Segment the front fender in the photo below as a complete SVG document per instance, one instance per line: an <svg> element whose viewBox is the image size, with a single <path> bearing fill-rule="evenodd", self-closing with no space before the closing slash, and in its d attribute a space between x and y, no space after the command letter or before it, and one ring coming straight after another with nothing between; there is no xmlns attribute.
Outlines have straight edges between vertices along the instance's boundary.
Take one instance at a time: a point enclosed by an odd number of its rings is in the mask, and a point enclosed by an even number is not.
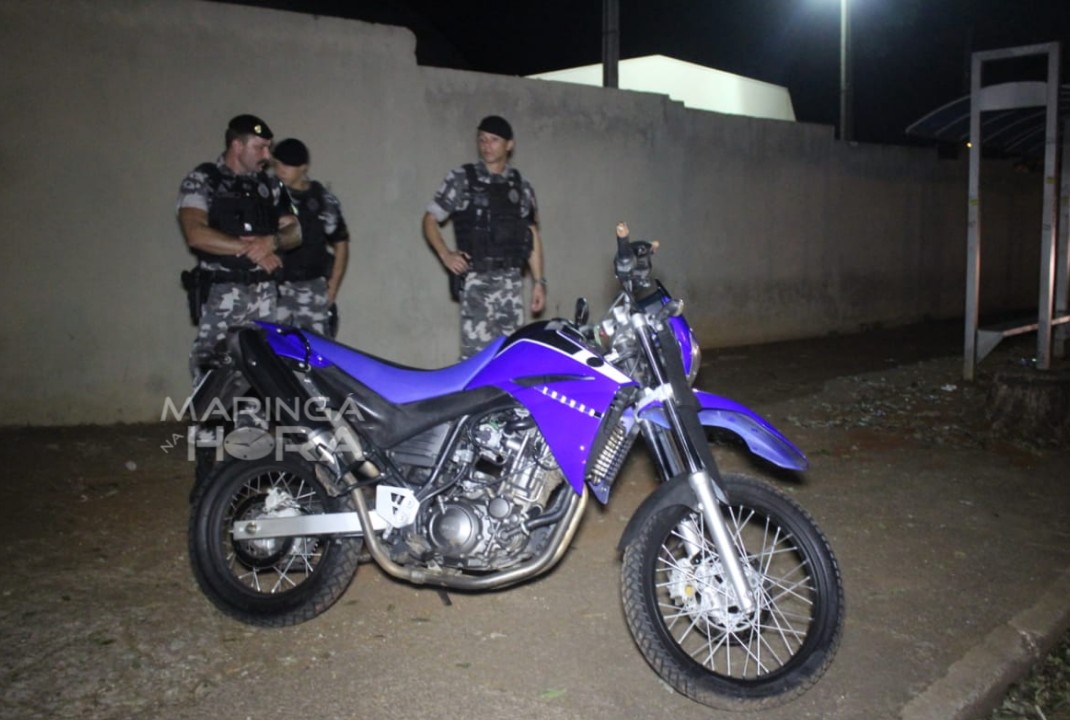
<svg viewBox="0 0 1070 720"><path fill-rule="evenodd" d="M807 470L808 461L804 453L767 421L752 410L732 400L696 389L694 393L699 405L699 419L704 426L722 428L739 436L751 451L760 457L782 468L800 471ZM669 426L659 403L645 406L639 413L642 418L650 420L664 427Z"/></svg>
<svg viewBox="0 0 1070 720"><path fill-rule="evenodd" d="M646 521L653 515L664 508L679 505L693 508L698 506L698 502L685 473L677 476L662 484L642 502L629 521L618 543L618 550L623 551L635 536Z"/></svg>

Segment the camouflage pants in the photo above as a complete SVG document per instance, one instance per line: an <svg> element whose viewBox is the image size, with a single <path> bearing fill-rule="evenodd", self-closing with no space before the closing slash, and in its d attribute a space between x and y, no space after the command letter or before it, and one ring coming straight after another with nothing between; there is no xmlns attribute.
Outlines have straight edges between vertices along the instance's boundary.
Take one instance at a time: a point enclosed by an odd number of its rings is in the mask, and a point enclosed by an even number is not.
<svg viewBox="0 0 1070 720"><path fill-rule="evenodd" d="M277 315L279 323L307 329L323 335L327 334L327 326L329 306L327 299L327 278L316 278L308 281L287 281L279 283Z"/></svg>
<svg viewBox="0 0 1070 720"><path fill-rule="evenodd" d="M203 374L199 367L201 358L211 354L215 347L226 335L228 327L247 324L255 320L273 321L275 317L276 297L276 287L273 281L252 284L216 283L211 286L208 298L204 305L197 336L193 344L190 359L190 369L196 386Z"/></svg>
<svg viewBox="0 0 1070 720"><path fill-rule="evenodd" d="M469 272L460 295L461 317L461 359L469 358L477 353L497 337L515 332L524 323L523 286L520 269L509 269L478 273Z"/></svg>

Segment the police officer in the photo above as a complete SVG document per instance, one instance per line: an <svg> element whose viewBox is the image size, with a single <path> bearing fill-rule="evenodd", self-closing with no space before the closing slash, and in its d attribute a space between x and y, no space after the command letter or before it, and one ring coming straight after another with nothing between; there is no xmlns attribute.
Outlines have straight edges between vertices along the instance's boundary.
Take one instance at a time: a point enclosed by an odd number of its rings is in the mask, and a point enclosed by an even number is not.
<svg viewBox="0 0 1070 720"><path fill-rule="evenodd" d="M274 147L275 173L287 188L297 208L302 238L301 246L283 254L283 263L278 290L278 322L330 335L328 326L329 312L336 299L346 269L349 243L349 234L338 199L320 183L309 178L310 155L306 145L299 140L291 138L280 142Z"/></svg>
<svg viewBox="0 0 1070 720"><path fill-rule="evenodd" d="M288 194L280 182L266 173L273 134L264 121L252 115L238 115L229 122L225 135L225 151L217 160L199 165L183 179L178 199L178 220L188 246L198 258L197 272L201 282L211 284L201 312L198 333L191 352L190 367L195 383L202 377L201 362L225 335L228 327L253 321L275 319L276 287L273 275L282 265L277 251L297 247L301 241L300 227Z"/></svg>
<svg viewBox="0 0 1070 720"><path fill-rule="evenodd" d="M423 216L423 231L426 240L460 287L457 298L461 307L461 359L471 357L497 336L514 332L524 322L524 312L522 272L525 266L530 270L533 283L530 311L537 316L545 307L546 280L543 274L543 250L537 222L537 204L533 188L508 161L514 147L513 130L504 118L492 115L484 118L476 129L480 162L455 168L445 178ZM445 243L439 226L451 219L453 223L457 247L452 251Z"/></svg>

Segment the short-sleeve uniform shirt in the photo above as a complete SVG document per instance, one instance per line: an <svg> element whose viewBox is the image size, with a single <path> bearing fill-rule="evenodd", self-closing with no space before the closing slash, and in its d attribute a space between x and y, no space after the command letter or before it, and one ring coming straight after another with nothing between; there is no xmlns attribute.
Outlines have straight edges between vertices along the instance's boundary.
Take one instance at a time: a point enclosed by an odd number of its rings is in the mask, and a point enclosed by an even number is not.
<svg viewBox="0 0 1070 720"><path fill-rule="evenodd" d="M439 223L445 222L450 216L467 208L471 198L467 174L463 165L450 171L446 176L431 202L426 209ZM532 224L537 224L537 202L534 190L530 183L522 176L520 207L522 217L530 217ZM492 174L481 160L475 164L476 175L479 180L487 184L504 183L511 167L507 166L502 174Z"/></svg>

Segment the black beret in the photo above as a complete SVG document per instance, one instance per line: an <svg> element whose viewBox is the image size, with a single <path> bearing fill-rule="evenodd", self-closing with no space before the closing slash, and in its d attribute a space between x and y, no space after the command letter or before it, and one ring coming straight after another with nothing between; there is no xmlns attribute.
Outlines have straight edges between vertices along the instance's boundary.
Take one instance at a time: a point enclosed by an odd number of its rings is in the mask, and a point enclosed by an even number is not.
<svg viewBox="0 0 1070 720"><path fill-rule="evenodd" d="M513 140L513 131L509 123L502 117L495 115L484 117L478 127L478 131L483 131L500 137L506 140Z"/></svg>
<svg viewBox="0 0 1070 720"><path fill-rule="evenodd" d="M227 129L238 135L255 135L260 138L270 140L273 138L273 134L268 125L262 120L254 115L246 114L242 114L231 119Z"/></svg>
<svg viewBox="0 0 1070 720"><path fill-rule="evenodd" d="M298 140L291 137L280 142L274 147L273 152L275 159L279 162L292 167L297 167L308 164L310 159L309 152L305 144Z"/></svg>

